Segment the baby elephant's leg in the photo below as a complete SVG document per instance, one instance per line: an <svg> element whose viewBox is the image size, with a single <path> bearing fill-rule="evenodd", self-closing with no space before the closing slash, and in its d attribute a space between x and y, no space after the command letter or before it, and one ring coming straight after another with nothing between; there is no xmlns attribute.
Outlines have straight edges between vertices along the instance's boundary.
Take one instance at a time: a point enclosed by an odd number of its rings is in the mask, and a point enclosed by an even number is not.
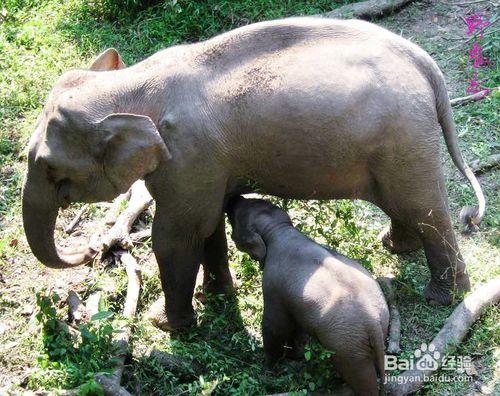
<svg viewBox="0 0 500 396"><path fill-rule="evenodd" d="M354 354L343 354L341 353L333 356L333 362L336 368L344 380L357 396L378 396L379 394L376 368L373 360L367 356L366 357L358 356Z"/></svg>
<svg viewBox="0 0 500 396"><path fill-rule="evenodd" d="M265 300L262 331L263 335L264 350L266 355L266 361L269 366L273 366L279 359L283 357L285 344L290 338L294 330L294 324L286 310L278 304Z"/></svg>

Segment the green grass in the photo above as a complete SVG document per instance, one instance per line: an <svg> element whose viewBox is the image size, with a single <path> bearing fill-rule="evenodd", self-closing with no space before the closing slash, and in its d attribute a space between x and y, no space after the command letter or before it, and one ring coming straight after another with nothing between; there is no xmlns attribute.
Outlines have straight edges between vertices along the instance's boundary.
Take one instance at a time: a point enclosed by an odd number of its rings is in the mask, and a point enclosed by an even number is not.
<svg viewBox="0 0 500 396"><path fill-rule="evenodd" d="M6 373L0 373L0 394L5 386L17 393L27 387L33 390L73 387L89 381L95 372L109 369L112 344L107 336L97 337L97 343L85 349L79 341L48 336L46 324L50 318L63 317L65 307L54 302L55 311L46 310L46 321L37 322L34 314L25 314L26 306L35 306L35 292L51 293L72 286L85 298L92 290L103 289L106 309L119 313L124 302L126 280L123 269L112 262L70 274L44 271L30 253L22 232L19 197L26 157L24 150L36 118L55 79L66 69L86 67L97 53L111 46L118 48L126 63L131 64L169 45L196 41L251 22L294 15L313 14L332 9L332 1L318 0L164 1L109 0L60 2L53 0L7 0L0 8L0 271L5 283L0 280L0 362ZM340 383L332 372L327 353L316 344L310 345L304 361L282 363L273 371L265 368L260 329L262 313L261 276L257 263L230 245L230 262L237 275L239 285L236 298L228 301L212 295L207 304L196 303L198 327L174 338L152 327L144 317L147 308L161 293L156 266L149 241L133 249L143 268L143 289L133 337L132 358L128 361L123 383L132 393L153 394L224 394L247 395L277 393L287 391L331 390ZM377 236L388 220L379 210L364 202L275 201L289 212L299 230L359 261L376 275L396 273L397 297L402 317L402 346L407 356L423 342L429 342L443 324L452 309L428 306L421 295L430 274L423 253L395 256L383 249ZM426 4L417 3L398 14L379 22L392 30L412 38L433 55L451 82L452 96L462 96L471 72L467 59L467 43L446 38L456 34L440 33L446 37L438 40L431 28L418 30L415 26L429 15ZM500 220L498 187L499 171L486 174L481 180L489 204L480 234L469 237L458 237L474 286L500 274L499 230ZM461 149L467 160L483 159L499 150L498 116L499 98L497 93L480 102L454 109ZM488 310L474 326L455 354L473 356L480 382L491 385L497 380L500 310L496 307ZM452 165L448 154L443 150L451 208L455 214L463 204L476 204L472 190ZM498 33L488 33L485 38L485 55L493 62L482 70L485 86L499 86ZM188 367L170 373L149 355L154 350L165 351L196 362L203 368L198 372ZM463 395L473 391L470 384L427 384L421 394L442 395ZM93 204L83 227L86 236L94 232L93 224L101 223L106 208ZM117 328L120 322L110 319L90 329L95 332L108 325ZM433 10L439 15L447 15L449 5L437 4ZM63 356L49 352L62 347L72 352ZM61 222L72 217L73 209L61 215Z"/></svg>

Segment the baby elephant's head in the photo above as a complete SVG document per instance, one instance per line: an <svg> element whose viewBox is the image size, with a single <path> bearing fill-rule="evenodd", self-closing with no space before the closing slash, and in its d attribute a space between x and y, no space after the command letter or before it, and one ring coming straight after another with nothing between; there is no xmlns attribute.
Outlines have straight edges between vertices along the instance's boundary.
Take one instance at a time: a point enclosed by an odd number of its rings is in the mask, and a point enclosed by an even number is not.
<svg viewBox="0 0 500 396"><path fill-rule="evenodd" d="M284 225L291 225L291 221L286 212L267 201L259 199L247 199L240 196L236 196L229 201L226 209L233 230L232 237L238 249L248 253L253 259L261 261L266 257L266 245L264 241L266 236L270 235L272 231Z"/></svg>

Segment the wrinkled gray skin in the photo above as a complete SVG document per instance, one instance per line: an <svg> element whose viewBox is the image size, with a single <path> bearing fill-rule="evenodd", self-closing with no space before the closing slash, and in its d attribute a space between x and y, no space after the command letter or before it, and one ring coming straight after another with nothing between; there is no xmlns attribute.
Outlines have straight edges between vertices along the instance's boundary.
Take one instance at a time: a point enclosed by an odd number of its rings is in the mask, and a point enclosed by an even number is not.
<svg viewBox="0 0 500 396"><path fill-rule="evenodd" d="M178 328L193 322L192 296L198 265L203 262L207 276L205 286L211 291L229 291L232 286L228 268L223 216L224 203L233 195L254 190L287 198L308 199L360 198L375 203L390 216L392 227L384 242L395 253L424 247L432 277L424 294L442 305L451 303L451 290L469 290L469 282L451 225L439 152L439 139L443 133L454 162L473 184L479 198L483 197L474 177L465 166L458 149L451 110L442 75L428 54L401 37L363 21L346 21L311 18L295 18L248 25L204 42L168 48L127 69L116 51L110 48L98 57L90 69L67 72L54 84L29 145L28 167L23 193L23 220L27 239L35 256L48 267L65 268L89 261L95 253L90 249L76 253L60 252L54 242L54 226L59 208L74 202L108 201L127 190L134 181L143 177L157 205L152 234L154 252L158 262L167 306L162 319L165 328ZM478 213L468 219L478 223L484 210L484 199Z"/></svg>
<svg viewBox="0 0 500 396"><path fill-rule="evenodd" d="M377 372L383 380L384 374L384 341L387 335L389 318L388 308L381 289L370 273L358 263L318 244L294 228L288 215L282 210L266 201L236 197L229 202L227 211L233 230L232 237L239 249L244 251L260 262L263 269L263 291L264 299L263 332L264 350L271 363L283 356L285 345L293 348L300 348L303 331L319 340L323 346L334 352L333 363L344 379L357 395L378 395Z"/></svg>

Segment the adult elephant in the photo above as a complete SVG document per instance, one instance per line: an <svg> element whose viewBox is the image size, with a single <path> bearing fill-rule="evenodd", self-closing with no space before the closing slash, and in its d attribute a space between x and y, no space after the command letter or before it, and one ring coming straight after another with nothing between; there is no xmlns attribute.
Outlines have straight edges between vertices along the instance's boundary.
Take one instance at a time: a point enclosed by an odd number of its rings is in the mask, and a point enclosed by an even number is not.
<svg viewBox="0 0 500 396"><path fill-rule="evenodd" d="M470 290L469 279L452 230L439 152L441 131L456 166L470 180L481 205L466 217L472 225L480 223L485 204L480 186L459 152L452 114L443 76L430 56L417 46L373 24L355 20L348 21L313 18L294 18L253 24L226 33L204 42L168 48L127 69L113 48L100 55L89 70L69 71L58 80L51 92L30 143L27 174L23 192L23 220L27 238L34 255L48 267L65 268L88 261L94 252L64 253L54 244L54 227L59 208L74 202L92 202L108 200L127 190L136 179L144 178L157 204L152 237L166 303L163 321L164 328L179 328L193 322L192 295L198 266L202 261L208 273L206 285L213 291L226 291L232 287L228 268L223 215L225 202L232 195L253 190L293 199L324 199L357 198L375 203L391 217L391 228L384 241L395 252L414 250L423 244L431 272L431 280L425 291L426 297L441 304L450 304L453 290Z"/></svg>

